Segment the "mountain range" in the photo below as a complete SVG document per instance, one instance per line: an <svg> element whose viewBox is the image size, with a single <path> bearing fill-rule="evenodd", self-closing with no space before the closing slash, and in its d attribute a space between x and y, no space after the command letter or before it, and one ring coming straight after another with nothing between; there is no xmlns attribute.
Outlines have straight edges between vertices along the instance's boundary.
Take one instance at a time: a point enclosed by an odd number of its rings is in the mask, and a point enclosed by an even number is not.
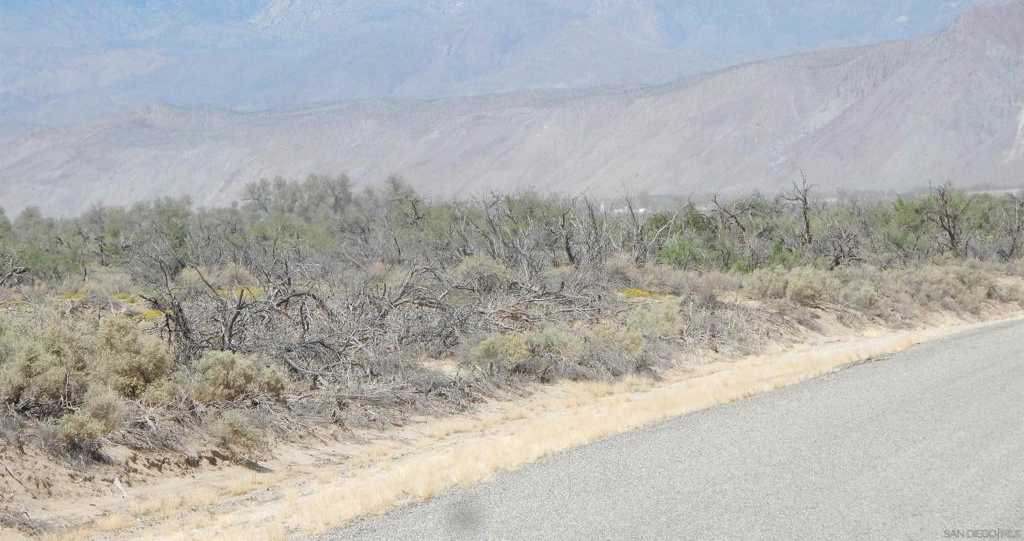
<svg viewBox="0 0 1024 541"><path fill-rule="evenodd" d="M580 85L544 82L543 74L524 68L538 83L515 92L441 97L353 99L276 111L234 111L208 106L152 106L73 125L0 135L0 203L11 212L32 204L52 213L76 212L96 203L123 204L154 196L188 194L202 204L229 202L246 181L277 176L296 178L312 173L347 173L359 184L373 183L395 173L426 194L449 197L523 188L611 197L634 193L687 196L722 192L775 191L789 185L802 171L823 191L908 190L947 181L968 185L1019 186L1024 178L1024 2L1015 1L972 7L937 34L864 46L830 48L745 64L664 83L626 88L602 74L599 89L576 89ZM348 13L327 10L323 2L275 2L245 23L288 41L289 36L337 32ZM480 6L475 2L425 2L418 5L451 19ZM671 5L654 1L582 1L563 4L582 8ZM492 89L483 82L501 80L493 58L480 61L489 68L468 79L482 92ZM581 48L579 58L630 63L630 59ZM663 14L652 19L662 44L671 43ZM616 12L601 19L637 29L643 25ZM783 9L787 2L748 3L752 6ZM867 2L852 5L893 6L899 2ZM583 65L578 72L586 76L598 73ZM564 82L575 76L552 69ZM636 59L658 59L658 55L637 54ZM564 5L537 1L552 10ZM849 3L803 2L820 6ZM649 66L636 60L639 73ZM559 51L550 42L542 50ZM626 55L623 46L608 49ZM564 28L547 35L566 35Z"/></svg>
<svg viewBox="0 0 1024 541"><path fill-rule="evenodd" d="M536 89L563 89L658 84L743 62L821 48L907 38L941 30L972 0L512 0L71 0L0 0L0 125L21 127L68 125L156 103L182 107L210 107L247 111L287 108L351 99L391 97L422 98L500 93Z"/></svg>

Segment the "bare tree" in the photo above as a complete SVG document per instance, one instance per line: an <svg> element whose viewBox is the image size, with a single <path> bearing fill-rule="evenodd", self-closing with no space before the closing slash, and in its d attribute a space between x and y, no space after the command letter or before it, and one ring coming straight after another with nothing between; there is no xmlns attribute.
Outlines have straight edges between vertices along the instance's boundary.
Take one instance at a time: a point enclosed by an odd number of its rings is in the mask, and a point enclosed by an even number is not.
<svg viewBox="0 0 1024 541"><path fill-rule="evenodd" d="M967 219L967 213L973 202L973 198L964 195L953 188L951 184L947 183L932 190L932 196L926 211L926 219L940 230L944 238L945 249L958 256L963 256L966 252L966 238L965 227Z"/></svg>
<svg viewBox="0 0 1024 541"><path fill-rule="evenodd" d="M998 255L1005 261L1009 261L1019 257L1024 238L1024 200L1016 195L1011 195L1007 203L1001 206L999 220L1001 232L1005 237L1006 246L998 249Z"/></svg>
<svg viewBox="0 0 1024 541"><path fill-rule="evenodd" d="M652 223L641 209L636 209L631 198L627 198L626 203L631 233L631 249L634 263L639 266L644 266L650 259L652 254L656 254L658 248L661 244L666 234L676 222L677 216L674 214L655 230L651 230Z"/></svg>
<svg viewBox="0 0 1024 541"><path fill-rule="evenodd" d="M27 274L29 271L28 267L21 266L16 263L16 258L12 255L10 255L5 258L6 259L4 268L0 270L0 287L4 287L15 282L20 277Z"/></svg>
<svg viewBox="0 0 1024 541"><path fill-rule="evenodd" d="M794 182L792 190L788 193L781 196L782 199L788 202L798 204L801 215L803 228L802 233L802 241L805 246L811 246L814 241L811 224L811 202L810 195L814 186L809 184L805 172L801 169L801 184Z"/></svg>

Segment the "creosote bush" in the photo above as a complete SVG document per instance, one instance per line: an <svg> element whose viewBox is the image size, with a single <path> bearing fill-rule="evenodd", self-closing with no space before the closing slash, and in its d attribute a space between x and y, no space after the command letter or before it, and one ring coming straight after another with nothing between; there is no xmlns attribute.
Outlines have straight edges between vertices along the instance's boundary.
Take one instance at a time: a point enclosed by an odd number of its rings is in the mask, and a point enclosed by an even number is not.
<svg viewBox="0 0 1024 541"><path fill-rule="evenodd" d="M48 416L58 414L68 407L79 404L88 387L89 367L93 359L94 350L89 343L87 331L84 325L74 320L54 320L41 317L36 323L6 333L12 343L7 346L11 351L0 370L0 396L6 402L14 404L17 409L37 412L41 415Z"/></svg>
<svg viewBox="0 0 1024 541"><path fill-rule="evenodd" d="M494 373L516 374L548 382L559 378L582 379L604 379L623 375L647 363L650 345L642 333L611 320L593 325L582 324L571 328L563 326L547 326L531 331L496 334L485 338L469 351L468 359L473 365Z"/></svg>
<svg viewBox="0 0 1024 541"><path fill-rule="evenodd" d="M96 385L88 390L80 407L73 413L64 416L60 421L61 433L66 443L79 447L86 447L103 437L121 428L124 422L126 413L126 407L120 396L112 390Z"/></svg>
<svg viewBox="0 0 1024 541"><path fill-rule="evenodd" d="M280 398L285 388L285 378L278 372L260 365L254 359L238 353L225 351L209 351L200 358L198 365L198 380L195 392L195 398L201 402L232 401L262 394Z"/></svg>
<svg viewBox="0 0 1024 541"><path fill-rule="evenodd" d="M124 316L104 315L98 323L74 314L55 311L39 311L30 319L19 320L16 326L0 334L0 399L19 410L42 419L55 419L58 423L63 441L72 447L87 448L91 442L120 429L123 423L126 399L141 399L146 403L171 386L168 376L172 358L166 344L143 334L137 323ZM5 321L4 330L11 325Z"/></svg>
<svg viewBox="0 0 1024 541"><path fill-rule="evenodd" d="M788 277L784 270L773 268L756 270L747 277L744 284L744 288L752 298L766 300L780 300L787 297L787 291L789 286Z"/></svg>
<svg viewBox="0 0 1024 541"><path fill-rule="evenodd" d="M838 282L832 273L811 267L800 267L788 270L777 268L756 270L747 277L745 284L746 291L755 299L768 300L779 300L786 299L802 306L816 307L826 303L831 302L838 286Z"/></svg>
<svg viewBox="0 0 1024 541"><path fill-rule="evenodd" d="M209 432L218 446L232 452L239 453L251 453L266 450L269 444L265 431L259 428L256 421L243 411L233 409L224 411L210 426Z"/></svg>
<svg viewBox="0 0 1024 541"><path fill-rule="evenodd" d="M172 360L166 345L155 338L148 336L143 336L137 323L124 316L107 317L100 323L96 357L100 372L105 373L107 383L121 395L127 398L139 398L153 385L160 382L167 377Z"/></svg>
<svg viewBox="0 0 1024 541"><path fill-rule="evenodd" d="M683 322L680 314L679 303L669 300L643 303L632 308L627 317L627 328L643 336L653 338L670 338L679 336Z"/></svg>
<svg viewBox="0 0 1024 541"><path fill-rule="evenodd" d="M801 267L790 271L787 276L786 297L795 303L806 306L819 306L829 301L837 286L837 282L830 273L810 267Z"/></svg>

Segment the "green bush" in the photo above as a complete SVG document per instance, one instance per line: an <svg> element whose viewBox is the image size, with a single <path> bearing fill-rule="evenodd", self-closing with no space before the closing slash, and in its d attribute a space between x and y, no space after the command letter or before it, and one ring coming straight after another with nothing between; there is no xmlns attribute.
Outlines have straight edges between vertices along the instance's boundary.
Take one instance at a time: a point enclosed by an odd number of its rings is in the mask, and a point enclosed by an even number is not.
<svg viewBox="0 0 1024 541"><path fill-rule="evenodd" d="M494 335L483 340L470 352L469 359L478 366L536 376L542 379L553 379L559 377L584 378L621 375L633 369L645 353L647 342L642 333L615 322L603 322L595 325L572 328L561 326L550 326L534 331Z"/></svg>
<svg viewBox="0 0 1024 541"><path fill-rule="evenodd" d="M776 300L787 299L801 305L808 306L818 306L832 299L840 284L831 273L811 267L798 267L787 271L778 268L762 269L756 270L746 277L744 284L744 289L751 298L762 300Z"/></svg>
<svg viewBox="0 0 1024 541"><path fill-rule="evenodd" d="M876 310L880 305L882 301L881 295L877 287L872 283L861 281L856 281L845 285L840 293L840 298L842 303L857 311L866 312L871 312Z"/></svg>
<svg viewBox="0 0 1024 541"><path fill-rule="evenodd" d="M8 348L7 359L0 368L0 399L10 403L19 403L47 414L59 413L66 406L80 403L87 387L87 371L94 352L87 337L88 332L70 319L49 321L45 319L31 329L19 329L23 334L15 335L8 331L12 344Z"/></svg>
<svg viewBox="0 0 1024 541"><path fill-rule="evenodd" d="M123 396L130 398L137 398L143 394L149 386L165 378L171 363L171 356L164 344L157 340L142 335L137 324L127 317L117 316L104 319L101 324L97 344L97 353L98 365L108 384Z"/></svg>
<svg viewBox="0 0 1024 541"><path fill-rule="evenodd" d="M809 267L802 267L791 270L788 274L786 280L786 297L795 303L806 306L818 306L828 301L838 286L837 282L828 272Z"/></svg>
<svg viewBox="0 0 1024 541"><path fill-rule="evenodd" d="M663 264L670 265L677 268L688 268L703 265L710 259L704 249L697 240L678 235L667 240L657 254L657 262Z"/></svg>
<svg viewBox="0 0 1024 541"><path fill-rule="evenodd" d="M641 332L627 327L613 321L605 321L587 328L583 334L587 350L592 354L603 354L619 355L629 358L637 357L644 352L646 344L644 336Z"/></svg>
<svg viewBox="0 0 1024 541"><path fill-rule="evenodd" d="M985 301L995 296L995 283L983 272L951 264L944 265L929 265L903 273L901 280L902 287L918 305L928 308L940 308L956 312L978 313Z"/></svg>
<svg viewBox="0 0 1024 541"><path fill-rule="evenodd" d="M565 327L550 325L525 335L525 343L530 355L535 358L550 356L571 357L577 355L581 346L580 339Z"/></svg>
<svg viewBox="0 0 1024 541"><path fill-rule="evenodd" d="M270 445L263 430L259 429L253 419L241 411L235 410L227 410L221 414L219 418L211 424L209 432L220 447L233 452L250 452L264 450Z"/></svg>
<svg viewBox="0 0 1024 541"><path fill-rule="evenodd" d="M503 366L509 368L529 358L530 352L523 336L519 333L507 333L490 336L479 342L469 353L470 361L479 366Z"/></svg>
<svg viewBox="0 0 1024 541"><path fill-rule="evenodd" d="M239 353L223 351L209 351L203 355L198 364L198 384L194 395L199 402L231 401L260 394L267 394L279 398L285 389L285 379L281 374L273 370L259 366L253 359Z"/></svg>
<svg viewBox="0 0 1024 541"><path fill-rule="evenodd" d="M62 418L60 424L62 435L66 443L71 445L84 446L120 429L123 425L125 418L125 406L121 399L113 390L96 386L86 393L82 405L77 411Z"/></svg>
<svg viewBox="0 0 1024 541"><path fill-rule="evenodd" d="M637 332L644 336L654 338L678 336L682 325L682 319L679 312L678 304L674 302L657 302L644 303L632 308L627 316L626 324L629 329Z"/></svg>
<svg viewBox="0 0 1024 541"><path fill-rule="evenodd" d="M755 299L766 300L776 300L786 298L788 284L788 280L785 272L778 269L757 269L745 278L743 286L748 295Z"/></svg>

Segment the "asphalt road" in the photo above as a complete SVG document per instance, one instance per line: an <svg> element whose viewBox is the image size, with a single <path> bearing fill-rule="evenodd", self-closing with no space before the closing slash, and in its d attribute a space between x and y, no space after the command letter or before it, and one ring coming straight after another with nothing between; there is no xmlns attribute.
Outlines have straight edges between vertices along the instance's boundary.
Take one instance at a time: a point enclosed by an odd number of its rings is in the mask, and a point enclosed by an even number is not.
<svg viewBox="0 0 1024 541"><path fill-rule="evenodd" d="M878 362L861 365L827 377L686 417L555 456L470 490L456 492L333 532L326 539L442 540L447 539L781 539L955 539L958 534L990 539L1024 539L1024 324L1010 322L919 346Z"/></svg>

